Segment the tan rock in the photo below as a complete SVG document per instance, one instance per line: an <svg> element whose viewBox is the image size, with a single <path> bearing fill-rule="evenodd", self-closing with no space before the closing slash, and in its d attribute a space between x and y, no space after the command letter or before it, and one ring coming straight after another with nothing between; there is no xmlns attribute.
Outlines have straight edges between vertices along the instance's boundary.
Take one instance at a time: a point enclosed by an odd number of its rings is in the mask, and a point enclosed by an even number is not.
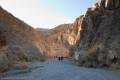
<svg viewBox="0 0 120 80"><path fill-rule="evenodd" d="M1 7L0 8L0 72L4 71L11 67L12 66L14 62L19 61L29 61L33 60L34 57L34 60L36 56L40 58L42 57L41 51L40 47L42 46L40 45L42 42L41 37L42 39L41 35L39 35L37 31L33 28L27 24L15 17L11 14L5 10ZM8 47L4 50L2 50L2 49L7 46ZM11 66L8 66L8 62L9 64ZM25 65L21 64L22 65L24 66Z"/></svg>

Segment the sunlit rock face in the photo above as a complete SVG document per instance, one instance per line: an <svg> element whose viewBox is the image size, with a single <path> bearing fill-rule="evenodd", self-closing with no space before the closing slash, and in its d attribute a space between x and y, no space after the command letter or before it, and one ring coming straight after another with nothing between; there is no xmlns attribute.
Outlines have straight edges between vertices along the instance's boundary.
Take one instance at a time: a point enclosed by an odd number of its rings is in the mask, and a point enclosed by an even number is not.
<svg viewBox="0 0 120 80"><path fill-rule="evenodd" d="M40 30L38 31L44 35L44 39L46 47L46 49L45 53L46 53L48 57L52 57L59 56L68 57L72 55L73 53L74 44L75 46L76 44L77 43L79 39L80 32L81 26L80 28L81 24L81 23L83 16L81 16L77 18L74 23L68 24L63 24L56 27L52 29L43 31Z"/></svg>
<svg viewBox="0 0 120 80"><path fill-rule="evenodd" d="M101 0L100 2L95 4L93 7L88 9L84 15L81 26L80 35L80 39L75 49L75 54L74 56L77 61L80 64L78 65L89 67L105 67L120 68L120 16L120 0Z"/></svg>
<svg viewBox="0 0 120 80"><path fill-rule="evenodd" d="M36 44L41 44L42 42L40 38L42 36L38 35L37 30L36 32L33 28L26 24L22 21L16 18L11 14L6 11L0 7L0 72L2 72L13 66L13 64L21 61L29 61L40 58L42 56L39 48L40 46Z"/></svg>

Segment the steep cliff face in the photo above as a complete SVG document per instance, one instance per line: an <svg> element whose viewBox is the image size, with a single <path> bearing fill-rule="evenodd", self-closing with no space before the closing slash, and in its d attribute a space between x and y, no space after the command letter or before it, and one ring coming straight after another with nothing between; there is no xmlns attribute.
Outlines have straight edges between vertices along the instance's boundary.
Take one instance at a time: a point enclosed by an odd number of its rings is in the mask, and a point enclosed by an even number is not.
<svg viewBox="0 0 120 80"><path fill-rule="evenodd" d="M46 41L49 49L47 53L49 57L58 56L69 56L69 52L70 54L69 50L70 46L67 39L68 39L69 31L70 27L71 29L72 24L62 24L64 25L59 25L59 26L53 29L49 30L46 36Z"/></svg>
<svg viewBox="0 0 120 80"><path fill-rule="evenodd" d="M42 40L39 38L42 36L38 35L38 34L35 30L28 25L26 24L22 21L16 18L12 15L0 7L0 72L5 70L9 68L6 66L13 66L11 65L20 61L29 61L31 60L40 58L42 55L39 48L41 43L42 43Z"/></svg>
<svg viewBox="0 0 120 80"><path fill-rule="evenodd" d="M43 33L44 37L44 39L46 47L46 52L48 57L61 56L68 57L72 55L73 53L73 48L75 44L76 44L79 39L79 37L80 25L82 16L78 17L80 18L77 18L75 22L70 24L63 24L58 26L54 28L49 30L41 31L39 29L39 32Z"/></svg>
<svg viewBox="0 0 120 80"><path fill-rule="evenodd" d="M120 16L120 0L101 0L100 2L95 4L93 7L88 9L83 18L81 26L80 35L80 39L78 43L80 43L76 46L75 50L75 54L74 56L78 63L79 64L82 66L91 67L107 67L120 68Z"/></svg>

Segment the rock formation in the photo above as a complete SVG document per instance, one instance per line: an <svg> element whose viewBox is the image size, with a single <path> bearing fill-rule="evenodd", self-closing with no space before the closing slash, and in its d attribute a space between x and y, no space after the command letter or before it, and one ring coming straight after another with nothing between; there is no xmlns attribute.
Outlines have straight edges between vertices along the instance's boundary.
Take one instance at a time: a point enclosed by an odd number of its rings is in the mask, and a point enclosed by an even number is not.
<svg viewBox="0 0 120 80"><path fill-rule="evenodd" d="M39 33L34 29L28 25L26 24L22 21L16 18L12 15L0 7L0 72L2 72L9 69L11 67L15 65L13 64L15 64L22 61L22 62L29 61L37 59L41 59L42 54L41 53L39 48L41 43L42 43L41 36L37 34Z"/></svg>
<svg viewBox="0 0 120 80"><path fill-rule="evenodd" d="M80 35L80 39L77 46L75 48L75 56L74 54L75 59L79 65L89 67L105 67L120 68L120 16L120 0L101 0L100 2L96 3L93 7L88 9L86 13L84 14L81 26Z"/></svg>
<svg viewBox="0 0 120 80"><path fill-rule="evenodd" d="M19 69L26 68L27 66L26 62L29 61L33 60L40 59L40 60L44 58L43 56L53 57L58 56L62 56L67 57L73 55L77 63L82 66L91 67L105 67L120 68L120 16L120 0L100 0L99 2L94 5L90 8L88 8L85 14L77 18L74 23L60 25L55 28L51 29L37 29L37 31L30 26L15 17L0 7L0 72L3 72L7 70L12 67L16 67L20 66Z"/></svg>
<svg viewBox="0 0 120 80"><path fill-rule="evenodd" d="M70 24L63 24L56 27L55 28L43 31L39 30L40 34L42 33L44 35L44 39L46 47L46 51L45 52L48 57L62 56L67 57L68 57L74 53L72 51L73 47L79 39L79 28L80 28L78 24L79 23L78 21L79 17L75 22L76 23Z"/></svg>

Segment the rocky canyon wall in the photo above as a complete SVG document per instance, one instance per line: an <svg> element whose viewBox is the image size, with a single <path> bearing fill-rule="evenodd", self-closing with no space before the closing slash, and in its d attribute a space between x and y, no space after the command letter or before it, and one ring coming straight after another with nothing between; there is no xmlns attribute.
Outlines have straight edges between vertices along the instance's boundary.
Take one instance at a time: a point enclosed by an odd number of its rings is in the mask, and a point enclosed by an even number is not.
<svg viewBox="0 0 120 80"><path fill-rule="evenodd" d="M76 47L75 48L75 53L74 57L78 64L82 66L91 67L105 67L116 68L120 68L120 0L100 0L100 1L87 10L83 17L82 23L81 26L80 35L80 39Z"/></svg>
<svg viewBox="0 0 120 80"><path fill-rule="evenodd" d="M68 24L63 24L56 27L52 29L50 29L46 31L41 31L39 30L40 33L43 33L45 44L46 46L45 51L46 49L45 53L46 53L48 57L52 57L59 56L57 57L61 56L66 57L70 57L73 53L73 48L76 43L79 39L79 34L80 28L78 24L80 23L79 21L79 17L74 23Z"/></svg>
<svg viewBox="0 0 120 80"><path fill-rule="evenodd" d="M10 67L14 67L14 63L15 64L22 66L22 65L24 62L42 58L42 54L39 48L41 46L37 45L42 43L42 41L40 37L42 36L38 35L37 31L22 21L18 19L11 14L9 13L5 10L0 7L0 72L2 72L9 69Z"/></svg>

